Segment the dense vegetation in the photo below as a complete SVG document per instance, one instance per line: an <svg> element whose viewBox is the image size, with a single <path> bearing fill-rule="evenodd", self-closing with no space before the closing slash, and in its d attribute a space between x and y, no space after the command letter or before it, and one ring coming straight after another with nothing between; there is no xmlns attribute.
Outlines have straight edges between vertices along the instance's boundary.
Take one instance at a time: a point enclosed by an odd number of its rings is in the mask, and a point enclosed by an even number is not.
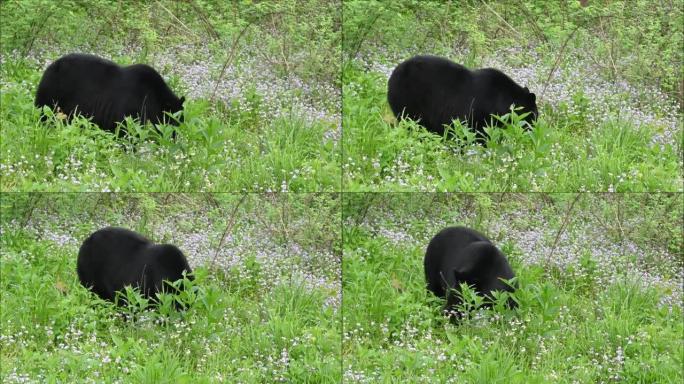
<svg viewBox="0 0 684 384"><path fill-rule="evenodd" d="M0 382L299 383L681 383L684 351L684 118L684 5L681 0L443 0L278 0L148 0L0 0ZM515 112L503 117L504 123L483 145L458 121L442 137L428 132L415 121L396 121L387 102L387 80L396 65L417 53L444 56L471 68L496 67L536 94L541 119L527 132ZM46 123L32 103L42 72L54 59L71 52L93 53L121 64L148 63L157 69L177 95L186 97L184 118L172 140L172 127L123 122L128 136L119 138L80 117L69 121L46 108ZM131 289L126 293L130 306L120 308L101 300L80 285L75 269L78 246L92 231L108 225L128 227L156 241L176 244L186 255L197 276L184 294L160 296L156 307ZM427 243L436 232L449 225L465 225L486 233L507 256L517 275L516 309L469 310L460 324L450 323L441 312L443 302L425 290L422 260ZM183 313L171 309L173 299L189 305Z"/></svg>
<svg viewBox="0 0 684 384"><path fill-rule="evenodd" d="M485 194L373 193L347 195L344 205L343 310L343 352L344 376L348 382L477 383L676 383L682 380L684 320L682 308L683 226L684 204L681 194ZM502 305L496 309L471 312L459 325L450 324L441 313L443 303L426 290L422 261L428 242L440 229L450 225L465 225L486 233L509 258L521 288L514 294L520 304L516 310L508 310Z"/></svg>
<svg viewBox="0 0 684 384"><path fill-rule="evenodd" d="M345 1L343 7L343 158L344 190L361 191L548 191L682 191L682 107L684 100L682 57L684 38L684 8L679 1L588 1L585 7L577 1L524 0L505 2L456 1L451 2L406 1L397 2L367 1ZM447 57L471 68L494 67L502 70L519 83L537 94L541 117L532 131L526 133L511 119L505 130L498 130L486 146L473 145L460 125L452 132L458 139L444 139L428 132L411 122L403 121L397 124L386 101L387 80L395 65L416 54L433 54Z"/></svg>
<svg viewBox="0 0 684 384"><path fill-rule="evenodd" d="M3 194L1 198L0 245L0 346L0 382L52 382L243 383L266 382L339 383L341 376L340 279L341 275L339 220L330 220L331 215L339 218L339 195L315 194L208 195L198 194ZM109 224L135 229L156 241L175 244L185 253L197 276L192 289L178 298L192 307L186 312L175 312L168 304L155 311L148 311L140 295L130 294L136 305L122 310L96 297L80 285L76 273L76 257L80 244L91 232Z"/></svg>
<svg viewBox="0 0 684 384"><path fill-rule="evenodd" d="M1 189L7 191L49 190L54 191L306 191L339 190L340 172L338 144L340 135L340 50L339 5L328 1L299 2L293 0L263 3L214 1L180 1L130 2L124 1L30 0L0 3L0 40L1 132L0 155ZM43 70L51 61L69 52L93 53L123 64L148 63L162 73L176 93L187 97L185 123L178 128L178 138L174 143L168 134L160 134L150 127L128 122L129 139L120 140L81 119L68 124L56 117L47 124L39 124L39 111L32 106L35 89Z"/></svg>

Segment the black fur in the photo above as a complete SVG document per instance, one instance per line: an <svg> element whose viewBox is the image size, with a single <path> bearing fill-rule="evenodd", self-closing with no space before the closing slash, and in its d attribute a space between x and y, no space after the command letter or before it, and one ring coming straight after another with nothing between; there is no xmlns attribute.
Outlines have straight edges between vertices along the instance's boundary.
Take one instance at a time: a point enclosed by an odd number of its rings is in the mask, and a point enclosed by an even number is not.
<svg viewBox="0 0 684 384"><path fill-rule="evenodd" d="M510 78L496 69L488 68L472 71L447 59L433 56L416 56L399 64L392 73L388 82L388 100L393 112L398 119L405 117L418 121L429 131L442 135L444 131L444 125L451 125L453 120L466 121L477 133L480 138L484 137L484 126L489 125L497 126L499 121L491 117L492 114L503 115L509 112L511 104L524 108L516 113L531 112L525 120L531 123L536 119L538 113L535 94L519 86Z"/></svg>
<svg viewBox="0 0 684 384"><path fill-rule="evenodd" d="M424 260L424 267L428 290L439 297L447 299L445 309L450 311L455 309L462 301L459 295L450 289L460 290L460 283L470 284L479 295L491 298L491 292L496 290L513 292L513 288L500 279L509 280L515 276L504 254L498 249L483 235L471 229L464 227L449 227L436 234L430 242L427 248ZM508 304L513 307L516 303L511 299Z"/></svg>
<svg viewBox="0 0 684 384"><path fill-rule="evenodd" d="M139 289L142 295L148 298L155 299L155 293L170 290L170 286L162 284L164 280L175 281L182 278L182 272L192 273L184 255L177 247L167 244L155 244L146 238L135 232L126 229L114 227L106 227L91 234L83 243L79 251L77 263L77 273L82 285L90 289L104 300L115 301L116 293L128 285Z"/></svg>
<svg viewBox="0 0 684 384"><path fill-rule="evenodd" d="M164 123L178 125L177 121L166 116L164 112L174 113L183 110L184 97L179 99L170 89L159 74L150 66L139 64L123 67L115 63L96 56L84 54L69 54L60 58L48 66L38 86L35 102L36 107L48 106L53 108L57 107L70 117L77 113L89 118L103 130L114 131L117 123L123 121L127 115L143 123L152 122L153 124Z"/></svg>

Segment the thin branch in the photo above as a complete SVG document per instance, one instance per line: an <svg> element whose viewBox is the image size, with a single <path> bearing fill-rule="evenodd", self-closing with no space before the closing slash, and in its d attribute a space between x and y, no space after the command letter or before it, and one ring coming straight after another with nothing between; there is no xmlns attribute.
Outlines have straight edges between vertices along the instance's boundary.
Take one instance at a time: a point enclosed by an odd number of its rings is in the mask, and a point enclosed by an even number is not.
<svg viewBox="0 0 684 384"><path fill-rule="evenodd" d="M23 222L20 227L25 228L28 224L42 196L42 194L34 193L30 193L29 195L30 203L30 207L27 213L26 212L24 218Z"/></svg>
<svg viewBox="0 0 684 384"><path fill-rule="evenodd" d="M175 14L165 7L158 1L157 0L157 5L167 12L170 15L188 32L193 35L193 36L199 40L202 40L202 38L184 24Z"/></svg>
<svg viewBox="0 0 684 384"><path fill-rule="evenodd" d="M250 21L240 32L236 39L235 39L231 48L228 56L221 69L221 72L216 80L215 85L210 98L212 102L215 100L216 93L219 86L221 80L225 74L227 68L232 61L234 57L238 43L247 30L247 29L254 23Z"/></svg>
<svg viewBox="0 0 684 384"><path fill-rule="evenodd" d="M237 210L246 198L248 194L246 192L241 198L234 208L231 214L230 220L225 229L221 237L216 249L214 256L210 265L210 270L213 269L220 250L226 236L232 229L235 223Z"/></svg>
<svg viewBox="0 0 684 384"><path fill-rule="evenodd" d="M581 25L576 26L569 36L565 40L560 50L552 68L544 84L544 87L541 92L540 99L543 97L553 75L558 68L561 60L563 56L568 43L574 35L584 24L579 24Z"/></svg>
<svg viewBox="0 0 684 384"><path fill-rule="evenodd" d="M579 199L582 194L578 192L577 194L567 210L562 224L558 231L549 255L546 260L547 264L552 258L555 250L559 241L561 235L565 229L568 223L570 218L570 214L574 206Z"/></svg>
<svg viewBox="0 0 684 384"><path fill-rule="evenodd" d="M192 0L187 1L196 13L197 13L201 20L205 25L207 30L212 37L216 40L220 40L220 35L215 28L211 23L206 15L201 8Z"/></svg>
<svg viewBox="0 0 684 384"><path fill-rule="evenodd" d="M483 0L481 0L483 5L487 8L499 18L508 28L521 38L523 37L521 33L520 33L512 26L501 16L493 9Z"/></svg>
<svg viewBox="0 0 684 384"><path fill-rule="evenodd" d="M519 6L527 20L533 28L537 35L541 37L545 44L549 43L548 39L534 17L530 12L522 1L523 0L518 0Z"/></svg>
<svg viewBox="0 0 684 384"><path fill-rule="evenodd" d="M566 47L570 40L579 29L579 28L583 27L591 21L602 18L607 18L616 17L613 15L597 15L597 16L590 18L579 24L575 27L571 33L565 40L560 50L552 68L544 84L541 94L539 98L543 98L544 94L553 75L558 68L560 63L560 61L564 54Z"/></svg>
<svg viewBox="0 0 684 384"><path fill-rule="evenodd" d="M42 21L39 22L36 27L37 28L34 32L34 25L31 25L31 32L30 30L31 39L25 47L22 56L25 57L28 55L34 44L37 38L39 33L41 33L43 29L47 24L48 19L50 18L53 13L47 11Z"/></svg>
<svg viewBox="0 0 684 384"><path fill-rule="evenodd" d="M616 215L616 221L619 231L620 237L620 241L622 244L625 240L625 233L622 225L622 221L624 217L623 213L622 212L622 208L621 201L622 203L621 194L618 194L618 198Z"/></svg>
<svg viewBox="0 0 684 384"><path fill-rule="evenodd" d="M289 213L287 212L288 202L287 198L288 194L281 194L280 202L281 201L280 219L282 227L282 232L284 232L284 241L289 245L290 234L288 230L289 220ZM278 195L273 194L274 198Z"/></svg>
<svg viewBox="0 0 684 384"><path fill-rule="evenodd" d="M354 58L358 53L364 41L372 29L374 24L376 23L379 18L380 18L381 14L379 11L368 24L363 33L356 43L356 46L352 55L349 55L348 58L350 60Z"/></svg>
<svg viewBox="0 0 684 384"><path fill-rule="evenodd" d="M369 212L375 201L376 197L377 194L368 194L370 195L365 195L369 197L369 199L368 200L364 202L363 210L361 215L357 215L355 220L356 226L360 226L365 220Z"/></svg>

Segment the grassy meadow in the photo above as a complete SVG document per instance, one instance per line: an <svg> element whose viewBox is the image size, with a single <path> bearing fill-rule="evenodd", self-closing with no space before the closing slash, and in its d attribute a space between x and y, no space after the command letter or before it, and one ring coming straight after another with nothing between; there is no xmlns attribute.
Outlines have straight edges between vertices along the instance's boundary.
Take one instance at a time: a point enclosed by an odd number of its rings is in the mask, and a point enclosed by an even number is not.
<svg viewBox="0 0 684 384"><path fill-rule="evenodd" d="M339 191L341 176L339 157L340 123L340 8L335 2L290 0L274 2L179 1L167 0L145 2L21 0L0 2L0 122L0 170L2 191L104 191L171 192L180 191L259 192L282 191ZM57 115L45 124L39 122L40 112L33 105L35 91L44 69L54 60L70 52L92 53L124 65L144 62L158 70L178 96L185 96L185 122L179 126L177 140L171 140L169 126L158 131L131 121L124 122L130 135L123 141L80 118L68 124Z"/></svg>
<svg viewBox="0 0 684 384"><path fill-rule="evenodd" d="M343 207L343 361L345 382L364 383L681 383L682 379L684 320L682 306L683 226L684 204L681 194L495 194L370 193L347 195ZM428 242L442 227L462 224L485 233L507 256L518 278L517 309L498 308L470 312L460 324L452 324L440 313L444 302L427 291L422 262Z"/></svg>
<svg viewBox="0 0 684 384"><path fill-rule="evenodd" d="M134 383L262 383L285 382L310 383L339 383L341 379L341 285L341 252L339 219L340 201L338 194L138 194L37 193L1 195L0 245L0 381L4 383ZM192 286L180 299L191 305L187 312L176 312L167 305L151 312L138 294L130 296L136 304L121 311L81 286L76 273L76 259L80 243L92 232L110 224L136 230L155 241L174 244L184 252L197 277Z"/></svg>
<svg viewBox="0 0 684 384"><path fill-rule="evenodd" d="M684 11L682 0L512 0L508 1L432 0L165 0L143 1L93 0L0 0L0 383L570 383L681 383L684 378ZM387 102L387 81L395 66L418 53L442 56L471 68L496 67L536 94L540 117L528 132L515 114L484 143L477 143L468 128L456 121L442 138L412 121L396 121ZM142 125L128 118L125 138L102 130L81 116L70 121L46 108L47 122L32 103L44 69L56 59L71 52L95 54L123 65L146 62L158 71L178 97L185 96L184 120L178 127ZM121 308L99 299L79 283L75 264L80 244L91 232L109 225L131 228L156 242L175 244L185 253L196 278L182 294L162 294L155 308L134 290L125 293L131 305ZM468 311L461 323L451 323L442 314L443 301L426 290L422 259L429 241L442 227L464 225L484 233L506 254L516 274L515 310L496 303L493 309ZM172 310L173 299L189 305L186 312Z"/></svg>
<svg viewBox="0 0 684 384"><path fill-rule="evenodd" d="M587 1L587 7L574 0L553 1L535 0L486 2L472 1L348 1L343 2L343 190L348 191L463 191L488 192L521 191L566 192L570 191L617 192L682 191L684 77L683 73L684 9L679 1ZM533 130L525 133L514 120L494 133L486 146L473 144L465 128L456 124L449 139L430 133L412 121L396 121L387 102L387 81L395 65L419 53L446 57L470 68L495 67L536 94L540 117Z"/></svg>

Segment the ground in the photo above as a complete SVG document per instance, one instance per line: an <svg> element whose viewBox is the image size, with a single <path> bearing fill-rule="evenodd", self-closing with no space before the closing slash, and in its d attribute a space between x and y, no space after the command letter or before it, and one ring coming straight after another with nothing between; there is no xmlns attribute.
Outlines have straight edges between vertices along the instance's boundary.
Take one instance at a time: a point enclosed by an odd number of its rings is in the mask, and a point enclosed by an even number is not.
<svg viewBox="0 0 684 384"><path fill-rule="evenodd" d="M343 313L343 354L344 376L347 382L478 383L534 383L643 382L675 383L681 381L684 326L682 304L682 233L684 202L680 194L489 194L371 193L355 194L344 202ZM476 312L458 325L451 324L440 314L444 302L427 292L422 261L428 242L442 227L464 225L485 233L506 254L521 285L516 294L520 304L517 310L502 309Z"/></svg>
<svg viewBox="0 0 684 384"><path fill-rule="evenodd" d="M0 156L1 190L6 191L244 191L338 191L340 187L339 142L341 135L340 121L339 7L324 1L301 3L290 1L257 4L216 1L183 3L174 1L120 3L67 1L33 0L0 4L0 18L3 29L0 40L1 129ZM93 53L122 64L143 63L151 65L161 73L176 94L187 98L185 123L179 127L176 142L134 122L129 130L139 134L123 142L80 120L67 125L55 120L45 125L39 123L39 112L33 105L35 90L43 71L50 62L69 52Z"/></svg>
<svg viewBox="0 0 684 384"><path fill-rule="evenodd" d="M343 170L345 191L462 191L466 192L539 191L619 191L682 191L683 143L681 114L684 100L684 83L681 79L684 10L671 3L614 1L607 6L590 0L590 7L581 7L578 2L519 1L514 4L467 2L442 3L405 1L393 3L346 1L343 10ZM533 131L525 135L514 120L511 129L496 132L498 137L485 146L470 145L458 126L456 130L462 141L444 140L407 121L397 124L387 103L387 81L395 65L417 54L441 55L471 68L493 67L501 70L522 86L526 86L537 95L540 119Z"/></svg>
<svg viewBox="0 0 684 384"><path fill-rule="evenodd" d="M339 211L339 194L272 195L136 194L64 194L3 194L0 201L3 214L0 223L0 274L2 278L0 304L0 381L10 383L42 382L49 380L68 382L273 382L339 383L341 376L340 280L341 276L339 221L329 219ZM76 272L76 258L80 244L92 231L110 225L119 225L138 231L156 241L175 244L184 252L197 276L194 293L187 300L193 304L186 314L172 311L142 312L135 321L125 321L113 304L104 302L80 285Z"/></svg>

